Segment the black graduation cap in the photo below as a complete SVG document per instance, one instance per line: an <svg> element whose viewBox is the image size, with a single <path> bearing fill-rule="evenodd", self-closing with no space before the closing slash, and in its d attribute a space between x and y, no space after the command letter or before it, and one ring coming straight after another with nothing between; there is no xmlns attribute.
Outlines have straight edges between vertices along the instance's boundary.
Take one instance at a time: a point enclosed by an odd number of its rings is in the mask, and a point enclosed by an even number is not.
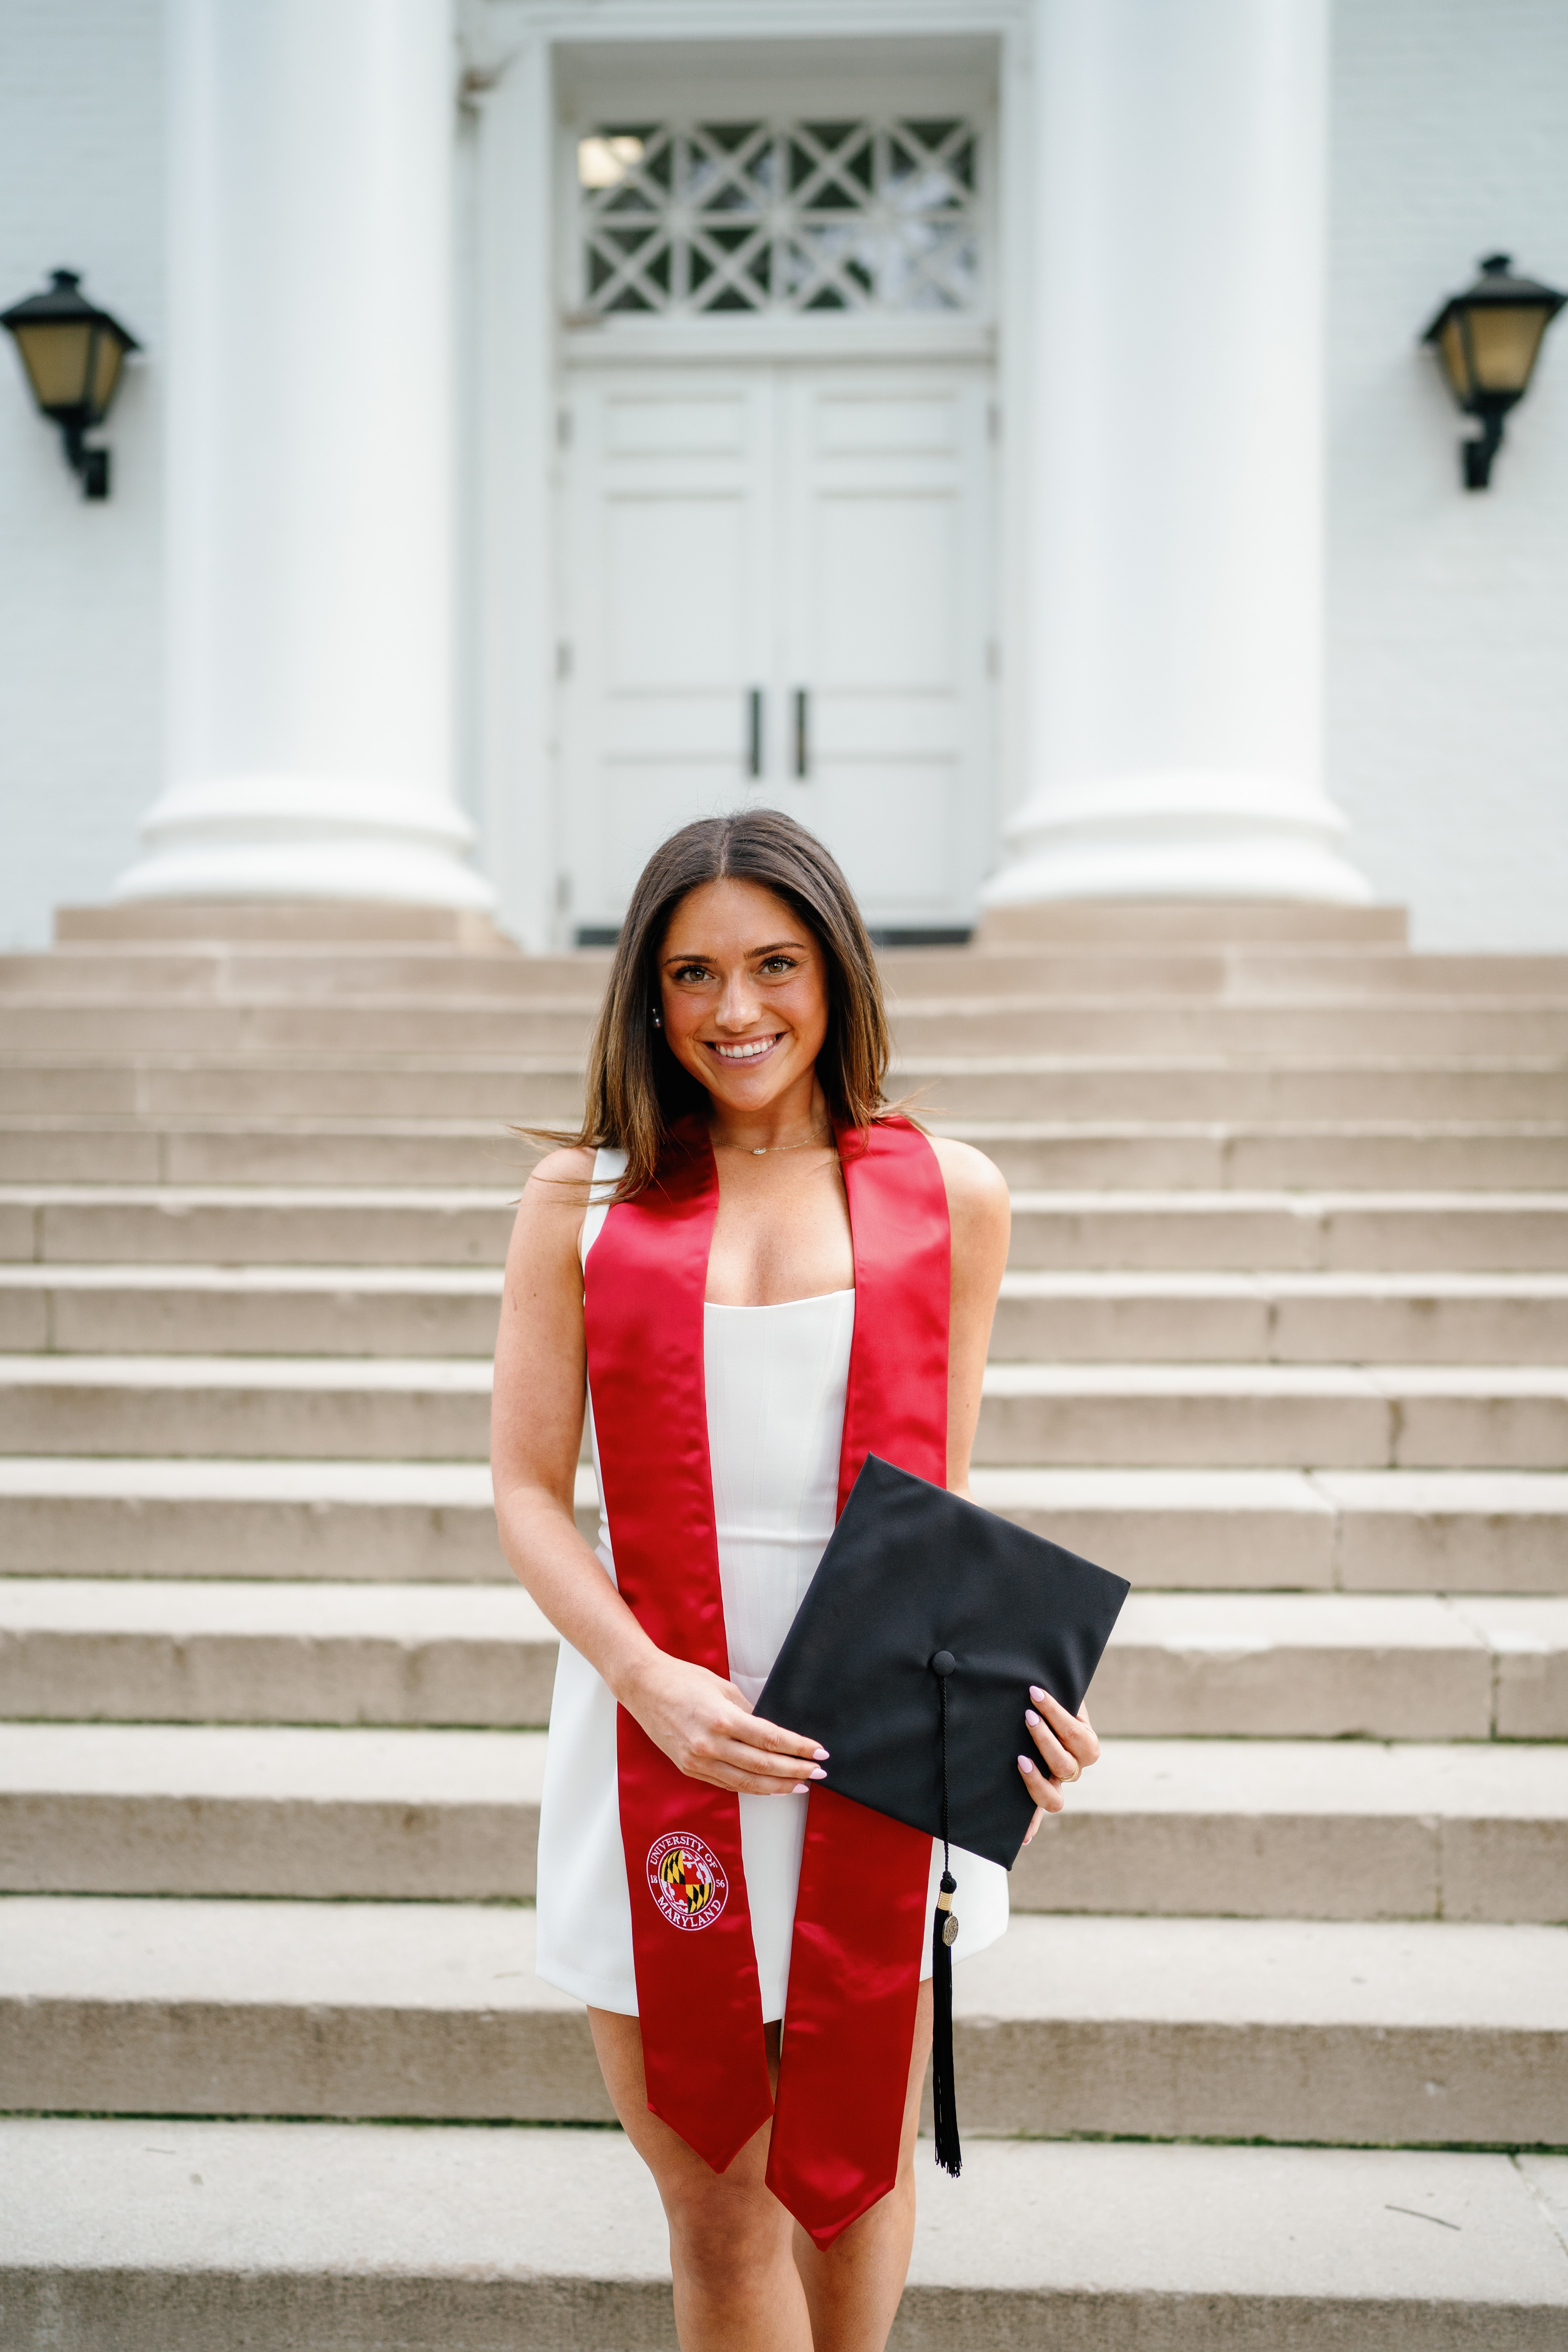
<svg viewBox="0 0 1568 2352"><path fill-rule="evenodd" d="M1127 1581L948 1491L868 1455L756 1704L757 1716L816 1740L828 1751L825 1785L876 1811L1012 1868L1035 1811L1015 1759L1031 1747L1023 1720L1030 1684L1044 1687L1072 1714L1079 1708L1129 1589ZM947 1867L932 1927L936 2010L935 2088L938 2161L956 2172L960 2155L952 2105L951 2022L952 1897L958 1889Z"/></svg>

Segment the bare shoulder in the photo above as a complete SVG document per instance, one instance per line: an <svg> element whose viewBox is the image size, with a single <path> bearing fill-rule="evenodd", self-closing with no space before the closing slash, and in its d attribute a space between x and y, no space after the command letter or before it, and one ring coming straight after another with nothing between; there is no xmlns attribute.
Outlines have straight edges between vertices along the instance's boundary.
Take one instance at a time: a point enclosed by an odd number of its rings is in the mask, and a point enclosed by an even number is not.
<svg viewBox="0 0 1568 2352"><path fill-rule="evenodd" d="M530 1188L538 1187L542 1196L548 1198L558 1192L585 1197L585 1189L592 1180L595 1153L586 1147L569 1146L548 1152L534 1165L528 1181Z"/></svg>
<svg viewBox="0 0 1568 2352"><path fill-rule="evenodd" d="M973 1146L955 1139L931 1135L929 1139L942 1175L951 1214L956 1226L961 1220L977 1231L1007 1230L1010 1221L1010 1202L1007 1183L994 1162Z"/></svg>
<svg viewBox="0 0 1568 2352"><path fill-rule="evenodd" d="M519 1205L514 1238L545 1249L574 1253L590 1197L595 1154L585 1148L567 1147L546 1153L531 1169Z"/></svg>

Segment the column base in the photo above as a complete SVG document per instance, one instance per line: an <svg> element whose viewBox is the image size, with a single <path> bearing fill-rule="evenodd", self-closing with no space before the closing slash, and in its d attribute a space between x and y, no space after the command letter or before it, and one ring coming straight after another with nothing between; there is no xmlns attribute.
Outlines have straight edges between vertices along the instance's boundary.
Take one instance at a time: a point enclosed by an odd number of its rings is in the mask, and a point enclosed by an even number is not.
<svg viewBox="0 0 1568 2352"><path fill-rule="evenodd" d="M1176 772L1126 777L1042 792L1032 798L1007 825L1008 862L981 890L984 907L1025 906L1060 899L1273 900L1362 905L1373 900L1371 886L1337 851L1344 820L1324 795L1268 776L1220 775Z"/></svg>
<svg viewBox="0 0 1568 2352"><path fill-rule="evenodd" d="M143 854L112 886L111 899L310 899L373 901L488 910L496 903L490 886L464 861L473 832L450 802L402 790L326 779L249 777L175 787L160 797L141 823Z"/></svg>

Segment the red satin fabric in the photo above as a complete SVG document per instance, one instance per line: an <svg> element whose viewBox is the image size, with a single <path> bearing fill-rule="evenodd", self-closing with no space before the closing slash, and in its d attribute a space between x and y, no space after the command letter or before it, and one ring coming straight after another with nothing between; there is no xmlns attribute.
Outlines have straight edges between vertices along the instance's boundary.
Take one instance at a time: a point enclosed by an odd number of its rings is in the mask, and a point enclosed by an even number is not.
<svg viewBox="0 0 1568 2352"><path fill-rule="evenodd" d="M589 1376L601 1475L620 1592L658 1647L728 1678L729 1667L712 1499L704 1381L703 1301L718 1192L713 1160L703 1131L668 1154L658 1182L636 1200L612 1208L585 1264L584 1312ZM632 1906L635 1964L649 2105L720 2172L772 2113L754 1949L742 1868L738 1796L683 1776L624 1709L616 1710L620 1817ZM661 1837L682 1833L717 1856L728 1887L712 1924L681 1932L661 1910L648 1889L647 1858Z"/></svg>
<svg viewBox="0 0 1568 2352"><path fill-rule="evenodd" d="M653 1187L611 1211L586 1264L585 1316L590 1385L618 1585L635 1614L660 1648L729 1675L707 1440L702 1309L718 1186L705 1130L685 1121ZM768 2183L819 2244L826 2245L893 2186L912 2041L931 1852L929 1838L817 1788L809 1807L795 1927ZM770 2113L758 1981L741 1852L738 1798L682 1776L623 1710L618 1715L620 1811L633 1914L634 1952L650 2107L721 2172ZM855 1252L857 1298L840 1469L840 1510L868 1451L937 1483L945 1482L950 1234L945 1192L931 1145L914 1128L898 1120L839 1136Z"/></svg>

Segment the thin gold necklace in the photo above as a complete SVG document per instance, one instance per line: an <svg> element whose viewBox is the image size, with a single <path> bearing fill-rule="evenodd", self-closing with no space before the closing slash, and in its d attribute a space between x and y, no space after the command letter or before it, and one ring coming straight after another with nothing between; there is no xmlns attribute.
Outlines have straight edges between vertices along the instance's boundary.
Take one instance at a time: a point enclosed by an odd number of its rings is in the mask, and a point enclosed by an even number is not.
<svg viewBox="0 0 1568 2352"><path fill-rule="evenodd" d="M763 1156L808 1148L815 1145L818 1148L831 1148L831 1136L825 1138L810 1138L795 1143L769 1147L745 1147L731 1143L721 1143L718 1148L731 1149L748 1152L750 1156Z"/></svg>

